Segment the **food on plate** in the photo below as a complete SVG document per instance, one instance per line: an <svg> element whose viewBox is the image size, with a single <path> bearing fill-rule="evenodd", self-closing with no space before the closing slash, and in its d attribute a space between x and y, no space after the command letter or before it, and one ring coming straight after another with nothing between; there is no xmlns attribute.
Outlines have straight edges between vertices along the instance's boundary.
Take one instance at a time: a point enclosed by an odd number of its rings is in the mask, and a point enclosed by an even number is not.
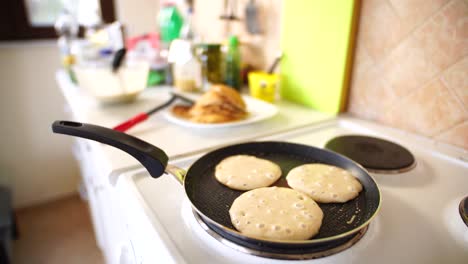
<svg viewBox="0 0 468 264"><path fill-rule="evenodd" d="M289 186L294 189L305 193L317 202L324 203L343 203L355 198L362 189L362 185L349 171L333 166L325 164L314 163L312 164L307 164L296 167L289 172L286 178Z"/></svg>
<svg viewBox="0 0 468 264"><path fill-rule="evenodd" d="M172 111L173 114L179 117L181 117L185 119L189 119L190 118L189 111L191 107L192 106L182 105L177 105L173 106L171 111Z"/></svg>
<svg viewBox="0 0 468 264"><path fill-rule="evenodd" d="M279 179L282 173L280 167L276 164L268 160L258 158L254 156L246 155L234 155L236 156L231 156L224 159L215 167L215 178L224 185L230 188L238 190L251 190L257 188L269 186Z"/></svg>
<svg viewBox="0 0 468 264"><path fill-rule="evenodd" d="M240 120L246 118L248 114L245 103L241 95L235 90L225 85L217 84L212 86L210 90L200 97L193 106L189 107L185 106L176 106L172 108L172 113L177 116L184 118L197 123L222 123Z"/></svg>
<svg viewBox="0 0 468 264"><path fill-rule="evenodd" d="M298 191L289 188L275 187L265 187L252 190L244 193L235 199L229 211L231 221L235 228L244 235L256 238L274 240L305 240L311 238L319 232L323 217L323 213L315 201L306 195Z"/></svg>

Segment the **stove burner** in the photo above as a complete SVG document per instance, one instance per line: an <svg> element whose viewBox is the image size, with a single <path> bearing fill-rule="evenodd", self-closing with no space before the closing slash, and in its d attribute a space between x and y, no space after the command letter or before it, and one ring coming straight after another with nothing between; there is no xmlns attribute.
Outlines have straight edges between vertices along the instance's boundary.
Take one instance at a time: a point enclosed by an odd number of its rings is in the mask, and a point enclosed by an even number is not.
<svg viewBox="0 0 468 264"><path fill-rule="evenodd" d="M414 156L405 148L399 145L389 141L377 138L366 136L349 135L345 136L340 136L332 139L326 143L325 148L329 149L348 157L360 164L371 172L380 173L400 173L408 171L414 168L416 164Z"/></svg>
<svg viewBox="0 0 468 264"><path fill-rule="evenodd" d="M466 198L463 198L459 205L459 212L462 219L466 226L468 227L468 196L464 197Z"/></svg>
<svg viewBox="0 0 468 264"><path fill-rule="evenodd" d="M312 259L324 257L332 255L342 251L352 246L356 243L363 237L369 227L367 226L356 233L331 242L325 242L308 246L291 244L288 248L283 245L274 246L270 243L269 245L265 245L258 242L258 240L247 241L225 233L218 227L203 220L196 212L192 210L196 220L207 233L223 244L238 251L249 254L264 257L277 259L298 260Z"/></svg>

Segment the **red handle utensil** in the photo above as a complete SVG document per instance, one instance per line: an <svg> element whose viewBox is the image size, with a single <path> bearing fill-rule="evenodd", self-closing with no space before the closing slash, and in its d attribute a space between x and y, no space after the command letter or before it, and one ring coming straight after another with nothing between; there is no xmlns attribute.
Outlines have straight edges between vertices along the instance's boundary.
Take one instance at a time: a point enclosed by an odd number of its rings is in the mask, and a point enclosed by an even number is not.
<svg viewBox="0 0 468 264"><path fill-rule="evenodd" d="M140 113L130 119L114 127L113 130L118 130L116 131L124 132L132 127L137 124L149 118L149 115L146 113Z"/></svg>
<svg viewBox="0 0 468 264"><path fill-rule="evenodd" d="M195 103L192 100L175 93L171 93L171 97L168 101L163 104L156 107L146 112L144 112L140 113L120 124L114 127L113 126L113 130L124 132L126 131L135 125L144 121L148 119L150 116L158 111L167 107L174 102L177 98L181 99L186 102L191 104Z"/></svg>

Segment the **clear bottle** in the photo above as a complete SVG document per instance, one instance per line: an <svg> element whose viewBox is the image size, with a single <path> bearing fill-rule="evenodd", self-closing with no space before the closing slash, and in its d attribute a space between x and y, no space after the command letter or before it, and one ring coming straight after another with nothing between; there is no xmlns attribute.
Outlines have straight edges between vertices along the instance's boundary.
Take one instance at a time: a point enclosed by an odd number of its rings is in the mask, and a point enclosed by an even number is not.
<svg viewBox="0 0 468 264"><path fill-rule="evenodd" d="M177 90L187 92L197 92L201 90L202 83L201 78L201 68L199 62L193 54L187 55L186 58L181 58L175 61L173 65L174 86ZM184 49L188 50L182 53L188 52L192 53L191 48L188 44Z"/></svg>
<svg viewBox="0 0 468 264"><path fill-rule="evenodd" d="M76 77L72 69L72 65L75 64L76 59L74 55L71 50L72 42L77 38L79 27L78 23L76 19L69 10L65 8L65 9L61 11L55 22L54 27L56 31L59 36L57 43L60 53L63 67L68 73L72 82L76 83Z"/></svg>
<svg viewBox="0 0 468 264"><path fill-rule="evenodd" d="M186 91L193 92L202 90L202 75L201 64L195 53L195 45L198 38L193 26L192 15L193 17L193 8L189 7L186 17L184 20L184 24L181 30L180 39L174 40L171 46L171 53L175 55L175 59L173 64L174 84L175 88L181 91Z"/></svg>
<svg viewBox="0 0 468 264"><path fill-rule="evenodd" d="M228 40L227 50L226 51L224 61L224 80L225 84L239 91L240 91L242 83L241 78L241 57L238 38L235 36L231 36Z"/></svg>

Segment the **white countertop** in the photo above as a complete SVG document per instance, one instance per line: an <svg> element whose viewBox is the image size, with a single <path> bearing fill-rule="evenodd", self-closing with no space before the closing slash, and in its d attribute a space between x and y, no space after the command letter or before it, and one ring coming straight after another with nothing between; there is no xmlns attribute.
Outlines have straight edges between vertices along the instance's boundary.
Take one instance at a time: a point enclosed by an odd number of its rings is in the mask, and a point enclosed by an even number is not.
<svg viewBox="0 0 468 264"><path fill-rule="evenodd" d="M276 105L279 111L277 115L267 120L258 123L222 129L191 129L173 124L166 120L161 113L156 113L147 120L130 129L127 133L146 141L164 150L171 160L204 151L208 149L241 141L246 141L311 124L333 119L334 115L321 113L302 106L284 101L278 101ZM64 71L57 71L56 79L76 121L108 127L112 127L140 112L146 111L168 100L170 87L151 87L146 89L135 102L128 104L102 106L84 94L78 86L72 83ZM140 165L132 157L121 151L99 143L92 143L93 148L103 154L103 160L111 171L119 171Z"/></svg>

